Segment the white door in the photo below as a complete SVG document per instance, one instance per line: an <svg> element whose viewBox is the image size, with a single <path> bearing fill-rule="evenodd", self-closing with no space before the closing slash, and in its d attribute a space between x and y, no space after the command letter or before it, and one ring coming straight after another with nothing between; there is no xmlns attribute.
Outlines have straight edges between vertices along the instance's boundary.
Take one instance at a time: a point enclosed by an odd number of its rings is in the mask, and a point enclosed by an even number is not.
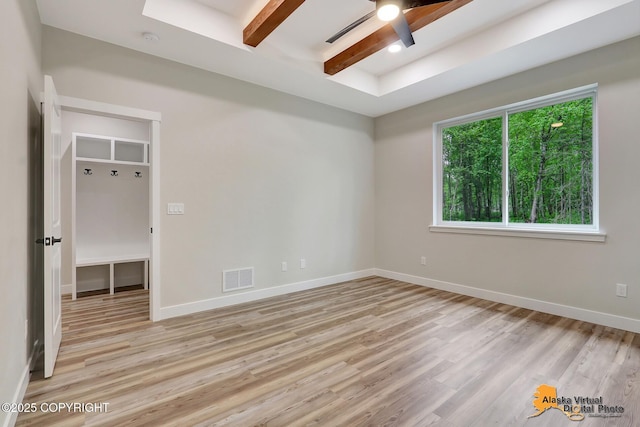
<svg viewBox="0 0 640 427"><path fill-rule="evenodd" d="M44 309L44 339L45 379L52 376L62 336L61 311L61 244L60 189L61 131L61 111L53 81L50 76L45 76L43 113L44 119L44 209Z"/></svg>

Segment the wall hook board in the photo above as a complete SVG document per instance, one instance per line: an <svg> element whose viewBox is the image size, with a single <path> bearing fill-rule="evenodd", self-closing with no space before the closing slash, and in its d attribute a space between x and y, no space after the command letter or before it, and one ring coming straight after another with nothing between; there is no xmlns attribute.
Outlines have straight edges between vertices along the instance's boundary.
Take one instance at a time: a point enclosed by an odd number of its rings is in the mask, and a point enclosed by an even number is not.
<svg viewBox="0 0 640 427"><path fill-rule="evenodd" d="M88 168L85 168L84 171L84 175L92 175L92 169Z"/></svg>
<svg viewBox="0 0 640 427"><path fill-rule="evenodd" d="M111 170L111 176L118 176L118 171L116 170Z"/></svg>
<svg viewBox="0 0 640 427"><path fill-rule="evenodd" d="M141 178L142 176L141 172L137 171L136 171L134 176L137 178Z"/></svg>

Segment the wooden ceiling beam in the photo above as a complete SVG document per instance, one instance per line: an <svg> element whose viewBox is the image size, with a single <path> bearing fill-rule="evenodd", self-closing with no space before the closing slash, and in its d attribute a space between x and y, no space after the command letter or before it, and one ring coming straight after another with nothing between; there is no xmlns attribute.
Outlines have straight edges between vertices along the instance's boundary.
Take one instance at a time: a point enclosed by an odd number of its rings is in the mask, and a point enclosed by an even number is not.
<svg viewBox="0 0 640 427"><path fill-rule="evenodd" d="M300 6L306 0L270 0L258 14L243 30L243 40L244 44L255 47L260 43Z"/></svg>
<svg viewBox="0 0 640 427"><path fill-rule="evenodd" d="M398 36L391 25L388 24L328 60L324 64L324 71L326 74L333 75L351 66L395 42L399 40ZM412 33L461 7L469 3L474 0L451 0L449 1L411 9L404 14Z"/></svg>

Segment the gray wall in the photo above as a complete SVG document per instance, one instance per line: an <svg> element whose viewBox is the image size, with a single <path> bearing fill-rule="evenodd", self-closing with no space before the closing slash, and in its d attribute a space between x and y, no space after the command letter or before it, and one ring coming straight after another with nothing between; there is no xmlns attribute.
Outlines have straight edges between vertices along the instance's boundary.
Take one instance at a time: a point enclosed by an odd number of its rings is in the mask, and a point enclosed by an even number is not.
<svg viewBox="0 0 640 427"><path fill-rule="evenodd" d="M640 180L640 143L637 125L640 109L640 38L635 38L385 116L376 120L375 178L376 182L376 267L395 272L622 316L640 320L640 192L637 187ZM427 228L433 222L432 123L443 120L592 83L599 83L600 225L607 234L606 243L597 243L476 235L433 233ZM628 284L628 299L615 297L615 283ZM420 266L420 258L427 256L427 266Z"/></svg>
<svg viewBox="0 0 640 427"><path fill-rule="evenodd" d="M3 99L0 105L0 195L5 208L0 211L0 223L2 240L0 251L0 402L11 402L25 371L33 337L25 338L25 321L29 315L30 300L29 276L29 252L33 249L29 240L29 203L28 196L29 174L29 158L30 130L29 113L35 108L39 111L39 98L42 87L42 77L40 69L41 31L35 2L18 0L5 0L0 3L0 93ZM0 426L10 415L0 411Z"/></svg>
<svg viewBox="0 0 640 427"><path fill-rule="evenodd" d="M164 213L167 202L184 202L185 216L161 216L161 245L162 308L221 296L221 271L225 269L255 266L256 289L265 288L373 268L374 261L373 119L323 105L48 27L43 28L43 71L53 76L58 92L64 95L162 112L161 139L161 203ZM289 272L280 272L281 261L289 261ZM299 258L306 258L307 269L299 269Z"/></svg>

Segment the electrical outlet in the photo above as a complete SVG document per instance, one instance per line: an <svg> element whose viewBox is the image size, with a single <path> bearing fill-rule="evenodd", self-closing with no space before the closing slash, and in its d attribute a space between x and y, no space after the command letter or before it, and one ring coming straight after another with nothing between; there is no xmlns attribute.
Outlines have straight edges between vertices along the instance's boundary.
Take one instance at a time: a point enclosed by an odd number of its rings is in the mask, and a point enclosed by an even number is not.
<svg viewBox="0 0 640 427"><path fill-rule="evenodd" d="M282 262L281 265L281 270L282 272L286 272L288 269L288 267L287 262Z"/></svg>
<svg viewBox="0 0 640 427"><path fill-rule="evenodd" d="M627 297L627 285L625 284L616 284L616 296L621 297Z"/></svg>
<svg viewBox="0 0 640 427"><path fill-rule="evenodd" d="M305 269L306 267L306 259L302 258L301 260L300 258L300 269Z"/></svg>
<svg viewBox="0 0 640 427"><path fill-rule="evenodd" d="M422 256L420 260L421 265L426 266L427 262L427 260L425 256Z"/></svg>

